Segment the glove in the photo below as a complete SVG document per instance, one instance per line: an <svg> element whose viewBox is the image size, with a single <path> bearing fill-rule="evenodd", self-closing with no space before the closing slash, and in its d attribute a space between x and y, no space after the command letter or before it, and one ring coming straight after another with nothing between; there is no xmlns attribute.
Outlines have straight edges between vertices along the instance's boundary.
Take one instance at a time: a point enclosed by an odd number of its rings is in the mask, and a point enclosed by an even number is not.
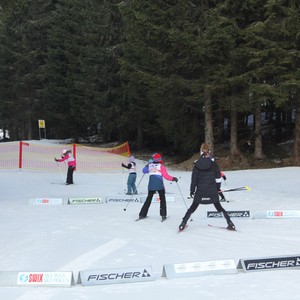
<svg viewBox="0 0 300 300"><path fill-rule="evenodd" d="M56 158L53 159L57 162L59 160Z"/></svg>
<svg viewBox="0 0 300 300"><path fill-rule="evenodd" d="M226 180L227 179L225 175L222 176L223 180Z"/></svg>
<svg viewBox="0 0 300 300"><path fill-rule="evenodd" d="M172 181L178 182L178 178L177 177L173 177L173 180Z"/></svg>
<svg viewBox="0 0 300 300"><path fill-rule="evenodd" d="M123 167L127 167L122 163L121 166Z"/></svg>
<svg viewBox="0 0 300 300"><path fill-rule="evenodd" d="M190 197L193 198L194 198L194 192L190 192Z"/></svg>

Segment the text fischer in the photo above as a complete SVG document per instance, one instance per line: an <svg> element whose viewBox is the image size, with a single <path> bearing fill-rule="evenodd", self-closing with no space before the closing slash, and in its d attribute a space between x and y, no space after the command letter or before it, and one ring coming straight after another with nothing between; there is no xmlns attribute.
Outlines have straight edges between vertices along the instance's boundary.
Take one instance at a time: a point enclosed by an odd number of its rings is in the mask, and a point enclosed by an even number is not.
<svg viewBox="0 0 300 300"><path fill-rule="evenodd" d="M293 260L289 261L283 261L273 262L275 261L268 262L250 263L247 265L247 269L260 269L273 268L290 267L294 267L295 265L295 261Z"/></svg>
<svg viewBox="0 0 300 300"><path fill-rule="evenodd" d="M119 273L103 274L93 275L89 275L88 280L88 281L93 280L109 280L122 279L139 278L141 274L140 272L127 272L125 273Z"/></svg>

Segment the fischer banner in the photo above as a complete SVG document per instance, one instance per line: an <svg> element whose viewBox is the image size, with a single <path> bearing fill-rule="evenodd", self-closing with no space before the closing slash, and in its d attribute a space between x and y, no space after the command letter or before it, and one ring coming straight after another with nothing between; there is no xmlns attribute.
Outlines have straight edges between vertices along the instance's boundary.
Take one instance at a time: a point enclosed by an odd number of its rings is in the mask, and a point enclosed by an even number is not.
<svg viewBox="0 0 300 300"><path fill-rule="evenodd" d="M246 210L244 211L227 211L228 215L232 218L250 218L250 211ZM222 218L223 216L224 215L220 212L214 211L208 211L207 214L207 218Z"/></svg>
<svg viewBox="0 0 300 300"><path fill-rule="evenodd" d="M131 195L126 196L122 196L118 195L120 196L107 196L106 199L106 203L118 203L129 202L133 202L140 203L141 201L141 197L139 196L129 196Z"/></svg>
<svg viewBox="0 0 300 300"><path fill-rule="evenodd" d="M90 198L69 198L68 200L68 204L103 204L103 199L100 197L92 197Z"/></svg>
<svg viewBox="0 0 300 300"><path fill-rule="evenodd" d="M290 256L268 257L257 258L245 259L240 259L237 269L241 269L245 272L251 271L255 271L276 270L281 269L294 268L299 269L300 267L300 255L294 255Z"/></svg>
<svg viewBox="0 0 300 300"><path fill-rule="evenodd" d="M82 284L83 286L102 285L122 283L126 283L146 281L154 281L155 279L151 266L144 266L142 267L134 267L128 268L112 269L92 270L80 271L77 282L78 284Z"/></svg>

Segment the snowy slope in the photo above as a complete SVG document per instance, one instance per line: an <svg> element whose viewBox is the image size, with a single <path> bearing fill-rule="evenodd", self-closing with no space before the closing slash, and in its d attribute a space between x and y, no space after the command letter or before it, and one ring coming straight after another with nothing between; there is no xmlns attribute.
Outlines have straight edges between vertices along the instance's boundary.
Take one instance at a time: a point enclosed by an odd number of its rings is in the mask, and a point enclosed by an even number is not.
<svg viewBox="0 0 300 300"><path fill-rule="evenodd" d="M161 224L159 214L159 204L153 202L149 212L149 219L134 223L141 207L141 203L130 203L125 211L126 203L114 203L87 205L28 205L28 199L37 197L62 198L65 204L70 197L104 197L123 193L128 174L120 168L120 172L88 174L75 172L74 176L75 186L62 186L64 178L58 173L43 173L27 171L0 171L1 192L0 203L1 237L0 262L0 271L73 271L76 281L79 270L109 269L151 265L155 276L156 281L85 287L78 285L67 288L0 287L1 299L9 300L84 299L146 299L181 299L299 299L300 289L300 269L240 273L230 275L214 275L188 278L170 279L161 276L164 264L168 264L226 259L234 259L237 264L241 258L267 257L300 254L300 219L283 219L277 220L236 218L232 219L239 231L234 232L208 227L208 223L225 226L225 219L206 219L206 211L214 210L212 205L199 207L185 232L178 234L177 229L187 208L192 203L188 198L191 172L168 171L179 178L178 184L165 181L166 191L175 195L176 201L168 203L168 220ZM222 188L231 188L247 185L251 187L251 191L225 193L230 202L222 204L227 210L248 210L252 211L274 209L300 210L299 187L299 167L278 169L233 171L226 172L227 182ZM148 180L147 174L141 182L138 190L146 193ZM138 183L141 178L141 169L144 162L138 161Z"/></svg>

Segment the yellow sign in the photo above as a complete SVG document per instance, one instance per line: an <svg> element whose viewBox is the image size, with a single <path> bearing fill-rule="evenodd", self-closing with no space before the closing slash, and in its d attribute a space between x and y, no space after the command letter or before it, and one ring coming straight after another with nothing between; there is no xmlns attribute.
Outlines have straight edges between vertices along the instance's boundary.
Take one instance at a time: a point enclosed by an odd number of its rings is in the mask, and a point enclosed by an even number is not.
<svg viewBox="0 0 300 300"><path fill-rule="evenodd" d="M38 120L39 128L45 128L45 120Z"/></svg>

